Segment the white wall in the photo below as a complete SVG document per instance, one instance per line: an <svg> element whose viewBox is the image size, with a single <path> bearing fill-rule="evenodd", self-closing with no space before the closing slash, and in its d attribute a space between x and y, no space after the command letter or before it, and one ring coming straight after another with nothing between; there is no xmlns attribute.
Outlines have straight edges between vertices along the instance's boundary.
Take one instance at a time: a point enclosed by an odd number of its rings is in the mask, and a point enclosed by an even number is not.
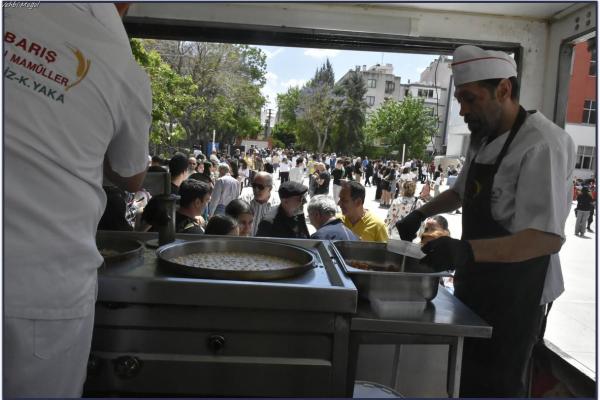
<svg viewBox="0 0 600 400"><path fill-rule="evenodd" d="M573 139L577 147L578 146L596 146L597 141L596 134L596 125L580 124L573 124L567 123L565 129Z"/></svg>
<svg viewBox="0 0 600 400"><path fill-rule="evenodd" d="M565 129L573 139L577 149L577 146L590 146L597 147L596 127L595 125L579 124L566 124ZM587 170L577 169L573 172L575 177L584 179L591 178L594 171L592 170ZM596 160L597 165L598 160Z"/></svg>

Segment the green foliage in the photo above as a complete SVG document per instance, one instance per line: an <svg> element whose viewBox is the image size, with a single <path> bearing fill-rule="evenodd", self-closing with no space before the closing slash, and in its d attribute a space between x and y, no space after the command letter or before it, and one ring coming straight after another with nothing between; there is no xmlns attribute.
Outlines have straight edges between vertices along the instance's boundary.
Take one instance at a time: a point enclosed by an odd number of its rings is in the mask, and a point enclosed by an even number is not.
<svg viewBox="0 0 600 400"><path fill-rule="evenodd" d="M242 45L215 43L145 40L144 45L160 53L173 70L182 76L188 77L195 85L192 102L182 106L179 121L184 129L188 147L199 141L212 141L212 130L216 131L216 141L232 144L237 137L257 137L261 130L259 118L261 108L265 101L259 90L266 82L266 55L258 48Z"/></svg>
<svg viewBox="0 0 600 400"><path fill-rule="evenodd" d="M301 89L294 87L289 87L286 93L281 93L277 95L277 101L279 118L279 122L274 126L272 136L283 143L284 147L291 147L298 141L299 133L299 125L297 119L296 112L299 106Z"/></svg>
<svg viewBox="0 0 600 400"><path fill-rule="evenodd" d="M366 128L367 139L370 141L376 138L385 138L387 142L391 145L391 149L395 149L401 151L403 144L406 144L407 158L422 158L425 154L426 147L431 137L437 131L437 122L435 117L431 115L430 109L424 105L424 99L414 98L409 96L405 98L403 102L399 102L394 100L388 100L377 110L369 116Z"/></svg>
<svg viewBox="0 0 600 400"><path fill-rule="evenodd" d="M281 143L283 148L293 147L297 140L295 132L296 126L294 121L294 123L284 120L276 124L273 129L272 137Z"/></svg>
<svg viewBox="0 0 600 400"><path fill-rule="evenodd" d="M311 81L309 81L308 86L313 86L321 84L331 87L334 87L335 81L333 69L329 59L326 59L326 63L324 63L321 67L316 70L315 75Z"/></svg>
<svg viewBox="0 0 600 400"><path fill-rule="evenodd" d="M130 42L133 54L137 61L148 73L151 83L153 105L152 116L153 121L150 136L151 142L155 144L170 144L180 140L185 137L185 130L179 121L184 115L183 110L190 106L195 100L194 95L197 87L189 76L181 76L166 63L162 59L158 52L153 50L147 51L139 39L131 39Z"/></svg>
<svg viewBox="0 0 600 400"><path fill-rule="evenodd" d="M278 94L277 97L278 111L280 115L280 119L289 123L293 126L296 122L296 111L298 107L299 103L300 94L301 90L296 87L290 87L287 92L282 94Z"/></svg>
<svg viewBox="0 0 600 400"><path fill-rule="evenodd" d="M282 148L286 148L285 143L284 143L276 138L274 137L271 138L271 143L273 147Z"/></svg>
<svg viewBox="0 0 600 400"><path fill-rule="evenodd" d="M366 111L367 105L363 99L367 91L366 83L362 75L356 71L351 71L346 78L335 89L336 92L342 99L333 140L335 147L334 151L346 153L358 153L364 139L364 130L366 118Z"/></svg>
<svg viewBox="0 0 600 400"><path fill-rule="evenodd" d="M381 159L384 157L387 159L393 158L395 157L391 157L389 148L385 147L377 146L371 143L364 143L360 150L354 152L357 154L368 157L370 160L374 160Z"/></svg>
<svg viewBox="0 0 600 400"><path fill-rule="evenodd" d="M315 72L315 75L309 83L302 88L299 95L298 107L296 110L296 116L298 128L298 139L299 143L316 152L322 153L329 139L337 118L342 100L334 91L334 73L328 59L324 65Z"/></svg>
<svg viewBox="0 0 600 400"><path fill-rule="evenodd" d="M367 89L362 75L354 71L342 82L336 86L332 67L328 59L322 66L317 69L312 79L302 88L290 88L286 93L278 94L277 99L280 118L278 124L274 127L273 136L282 141L286 146L302 147L318 152L322 152L326 149L339 152L358 152L363 141L365 120L366 104L363 99Z"/></svg>

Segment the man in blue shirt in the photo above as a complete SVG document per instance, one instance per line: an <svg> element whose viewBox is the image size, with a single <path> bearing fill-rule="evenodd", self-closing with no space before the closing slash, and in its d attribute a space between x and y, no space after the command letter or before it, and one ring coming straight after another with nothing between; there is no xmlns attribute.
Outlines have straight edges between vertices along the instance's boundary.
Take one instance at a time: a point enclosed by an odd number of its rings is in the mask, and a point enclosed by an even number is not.
<svg viewBox="0 0 600 400"><path fill-rule="evenodd" d="M336 205L333 199L325 195L316 195L311 198L308 207L308 214L310 222L317 230L311 237L312 239L333 240L359 240L357 236L343 224L339 218L336 218Z"/></svg>

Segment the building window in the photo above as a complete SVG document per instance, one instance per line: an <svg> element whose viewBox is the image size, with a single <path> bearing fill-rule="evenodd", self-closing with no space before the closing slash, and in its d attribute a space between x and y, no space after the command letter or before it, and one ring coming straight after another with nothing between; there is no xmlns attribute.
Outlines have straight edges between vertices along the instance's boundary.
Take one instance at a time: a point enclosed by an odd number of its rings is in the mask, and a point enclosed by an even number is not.
<svg viewBox="0 0 600 400"><path fill-rule="evenodd" d="M595 49L591 51L591 57L589 69L589 75L592 76L596 76L596 51Z"/></svg>
<svg viewBox="0 0 600 400"><path fill-rule="evenodd" d="M592 100L586 100L584 101L583 112L582 123L587 124L596 124L596 101Z"/></svg>
<svg viewBox="0 0 600 400"><path fill-rule="evenodd" d="M375 97L373 96L366 96L366 101L368 106L373 106L375 103Z"/></svg>
<svg viewBox="0 0 600 400"><path fill-rule="evenodd" d="M409 89L405 89L404 95L406 96L410 96L410 91Z"/></svg>
<svg viewBox="0 0 600 400"><path fill-rule="evenodd" d="M376 80L374 79L368 79L368 88L376 88Z"/></svg>
<svg viewBox="0 0 600 400"><path fill-rule="evenodd" d="M418 89L418 97L431 98L433 98L433 89Z"/></svg>
<svg viewBox="0 0 600 400"><path fill-rule="evenodd" d="M393 93L395 89L395 83L392 81L386 81L385 92L386 93Z"/></svg>
<svg viewBox="0 0 600 400"><path fill-rule="evenodd" d="M595 170L595 147L591 146L578 146L576 160L576 169Z"/></svg>

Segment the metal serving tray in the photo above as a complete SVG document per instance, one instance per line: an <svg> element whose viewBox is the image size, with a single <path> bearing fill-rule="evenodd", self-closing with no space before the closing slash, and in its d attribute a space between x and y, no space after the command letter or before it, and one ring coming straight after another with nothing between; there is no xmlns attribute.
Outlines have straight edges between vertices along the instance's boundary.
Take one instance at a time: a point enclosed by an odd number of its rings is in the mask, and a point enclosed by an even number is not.
<svg viewBox="0 0 600 400"><path fill-rule="evenodd" d="M387 251L385 243L350 241L334 241L331 250L339 255L343 269L350 276L357 288L359 296L370 300L387 301L431 301L437 294L440 277L451 276L448 272L434 272L428 266L423 264L417 259ZM354 261L366 263L377 269L372 271L355 268L349 264ZM405 259L403 271L400 271Z"/></svg>
<svg viewBox="0 0 600 400"><path fill-rule="evenodd" d="M171 244L159 248L156 254L162 267L176 274L204 278L242 280L263 280L282 279L301 274L315 267L316 263L314 255L309 251L298 246L272 242L258 242L248 239L242 239L234 241L226 241L218 239L205 239L197 241ZM202 268L185 265L172 261L176 257L208 252L239 252L279 257L295 263L297 266L290 268L274 270L244 271L229 269L225 266L221 269Z"/></svg>

